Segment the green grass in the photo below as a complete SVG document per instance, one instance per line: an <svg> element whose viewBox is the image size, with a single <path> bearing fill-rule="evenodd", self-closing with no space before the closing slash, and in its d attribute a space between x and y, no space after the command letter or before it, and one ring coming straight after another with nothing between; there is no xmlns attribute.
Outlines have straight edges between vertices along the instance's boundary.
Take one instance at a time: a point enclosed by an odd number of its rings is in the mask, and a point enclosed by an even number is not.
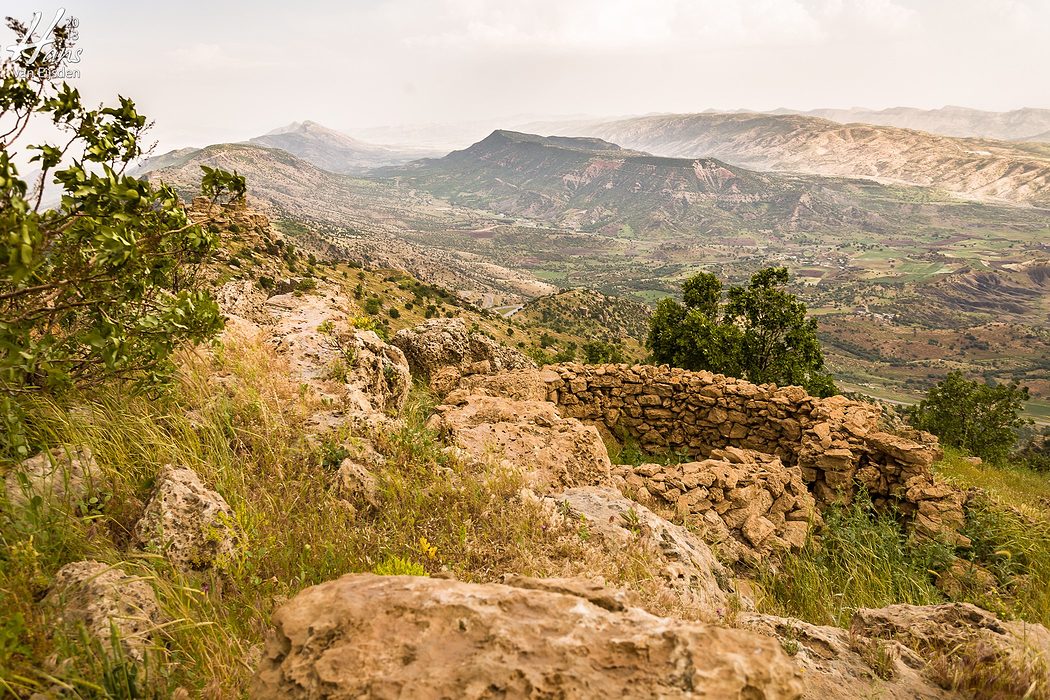
<svg viewBox="0 0 1050 700"><path fill-rule="evenodd" d="M379 488L373 504L363 497L347 500L333 487L334 447L354 448L356 436L335 433L314 444L302 435L305 418L320 407L316 398L288 379L287 368L261 341L234 340L214 355L187 354L179 385L171 398L150 401L107 390L77 400L77 409L42 398L29 407L35 437L44 444L84 444L93 451L101 472L98 507L82 512L0 509L0 695L24 696L56 684L69 689L71 697L169 697L179 688L203 698L244 697L273 608L302 589L353 572L428 574L447 571L463 581L494 581L506 573L541 576L592 575L636 590L655 613L678 612L661 595L650 553L630 546L612 555L580 538L574 529L553 524L541 505L520 497L522 475L491 465L468 464L449 456L436 436L424 427L434 401L425 389L414 388L402 427L374 438L386 460L374 473ZM59 567L86 557L117 565L151 583L171 624L156 630L146 665L131 665L98 647L85 647L79 630L59 626L54 611L38 603ZM240 536L234 554L210 571L179 574L160 556L135 550L129 536L151 493L156 474L165 463L191 467L231 504ZM135 684L134 694L117 686Z"/></svg>
<svg viewBox="0 0 1050 700"><path fill-rule="evenodd" d="M936 545L917 545L909 541L899 524L889 515L876 516L860 500L855 505L830 509L825 515L826 526L818 539L812 539L798 556L785 557L780 566L764 571L758 579L767 595L760 603L761 611L798 618L819 625L847 626L855 609L865 607L876 608L895 603L928 604L942 602L945 598L936 587L930 572L936 567L942 567L951 554L944 547Z"/></svg>
<svg viewBox="0 0 1050 700"><path fill-rule="evenodd" d="M817 624L847 626L856 608L879 607L895 603L932 604L950 600L973 603L1003 616L1050 626L1050 517L1046 514L1050 496L1050 475L1017 468L999 468L973 465L959 451L949 450L936 469L960 488L977 489L967 505L967 524L963 532L972 542L971 546L953 549L941 544L915 541L892 514L874 514L862 499L848 507L833 508L825 514L826 528L797 556L788 557L775 568L764 570L759 578L766 595L759 603L764 612L794 617ZM951 597L936 585L957 558L967 567L969 562L994 577L996 583L991 587L965 577Z"/></svg>

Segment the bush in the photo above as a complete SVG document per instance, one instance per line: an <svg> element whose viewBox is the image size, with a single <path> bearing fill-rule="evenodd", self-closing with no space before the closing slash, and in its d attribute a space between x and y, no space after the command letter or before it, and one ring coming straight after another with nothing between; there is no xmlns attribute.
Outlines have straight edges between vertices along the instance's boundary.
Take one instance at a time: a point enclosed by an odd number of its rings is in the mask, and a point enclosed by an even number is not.
<svg viewBox="0 0 1050 700"><path fill-rule="evenodd" d="M169 357L183 343L211 338L222 326L221 312L195 272L210 256L219 240L209 227L189 220L174 189L125 175L128 165L141 156L147 121L131 100L121 97L117 106L89 110L83 106L78 91L45 78L58 66L69 35L67 26L55 29L53 52L17 54L0 64L0 110L13 128L0 138L0 229L5 243L0 269L0 453L27 455L21 403L27 395L99 384L110 379L129 380L138 389L167 384L173 370ZM32 191L13 163L18 138L33 120L50 121L64 135L57 145L46 143L26 147L39 170ZM244 195L244 177L204 167L201 192L215 202ZM44 185L58 186L63 197L55 209L42 209ZM28 30L12 20L11 27L22 37Z"/></svg>
<svg viewBox="0 0 1050 700"><path fill-rule="evenodd" d="M381 311L382 307L381 301L376 297L370 297L365 302L363 307L365 312L370 315L376 315Z"/></svg>
<svg viewBox="0 0 1050 700"><path fill-rule="evenodd" d="M936 434L944 444L964 449L990 462L1002 464L1009 455L1017 439L1016 432L1029 422L1020 417L1021 408L1029 396L1028 389L1015 383L993 386L966 379L961 372L955 371L930 389L925 399L907 411L913 427Z"/></svg>
<svg viewBox="0 0 1050 700"><path fill-rule="evenodd" d="M594 340L586 343L582 346L585 362L589 364L612 364L625 363L627 360L622 348L618 345L600 340Z"/></svg>
<svg viewBox="0 0 1050 700"><path fill-rule="evenodd" d="M816 334L816 320L806 318L806 305L784 289L789 279L787 268L766 268L753 275L748 285L730 287L723 302L721 281L709 273L700 273L682 283L683 304L671 299L661 299L652 317L646 343L654 361L692 370L706 370L746 379L753 382L801 385L814 395L828 396L838 392L830 375L826 370L822 350Z"/></svg>

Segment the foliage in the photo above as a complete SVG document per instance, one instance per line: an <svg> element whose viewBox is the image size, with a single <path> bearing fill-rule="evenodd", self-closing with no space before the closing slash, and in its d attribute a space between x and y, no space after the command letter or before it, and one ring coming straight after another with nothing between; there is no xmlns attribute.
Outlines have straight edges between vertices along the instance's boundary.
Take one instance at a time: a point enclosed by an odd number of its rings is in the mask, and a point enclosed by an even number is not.
<svg viewBox="0 0 1050 700"><path fill-rule="evenodd" d="M615 364L628 362L626 356L622 349L619 345L601 340L591 340L583 344L582 348L586 364Z"/></svg>
<svg viewBox="0 0 1050 700"><path fill-rule="evenodd" d="M127 176L126 167L143 154L143 136L149 125L130 99L120 97L116 106L88 110L77 91L67 84L55 85L47 76L59 67L69 28L56 28L54 51L13 55L0 64L0 121L6 128L0 136L0 226L4 244L0 265L0 453L27 454L20 403L24 395L95 384L107 379L133 379L138 388L160 385L171 377L171 353L184 342L204 340L219 330L223 322L216 303L202 287L197 272L217 243L214 233L189 220L174 189ZM244 178L205 166L201 190L214 201L244 195ZM50 121L59 141L28 146L20 152L20 140L30 123ZM32 187L19 173L16 162L27 161L39 169ZM54 208L43 207L46 188L55 187L62 198ZM29 30L11 19L8 25L21 37Z"/></svg>
<svg viewBox="0 0 1050 700"><path fill-rule="evenodd" d="M1028 423L1019 415L1029 396L1028 389L1015 383L992 386L972 380L967 380L961 372L955 371L948 374L946 378L930 389L925 399L909 409L909 419L914 427L936 434L944 444L964 449L988 461L999 464L1005 461L1016 441L1016 432Z"/></svg>
<svg viewBox="0 0 1050 700"><path fill-rule="evenodd" d="M659 301L651 321L646 344L654 361L694 370L707 370L747 379L756 383L798 384L819 397L837 393L832 378L825 368L823 354L816 333L816 320L807 318L806 305L784 288L789 280L787 268L771 267L756 272L746 286L730 286L723 302L723 284L711 273L699 273L682 284L682 304L670 298Z"/></svg>

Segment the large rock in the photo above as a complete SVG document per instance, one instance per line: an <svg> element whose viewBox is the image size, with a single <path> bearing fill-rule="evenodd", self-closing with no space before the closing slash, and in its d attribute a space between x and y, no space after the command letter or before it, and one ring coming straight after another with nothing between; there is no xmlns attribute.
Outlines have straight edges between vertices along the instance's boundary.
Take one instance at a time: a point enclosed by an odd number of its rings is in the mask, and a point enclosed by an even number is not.
<svg viewBox="0 0 1050 700"><path fill-rule="evenodd" d="M518 351L500 344L491 338L479 332L470 332L462 319L432 319L409 329L403 329L394 336L392 343L403 350L413 373L429 379L443 367L466 367L483 363L483 367L475 369L472 373L482 373L497 372L534 367L534 363L526 356Z"/></svg>
<svg viewBox="0 0 1050 700"><path fill-rule="evenodd" d="M142 661L152 633L164 620L153 590L143 579L130 576L119 568L96 561L81 561L68 564L59 569L43 603L55 609L61 624L83 625L89 634L109 648L112 640L112 628L116 631L125 654L135 660Z"/></svg>
<svg viewBox="0 0 1050 700"><path fill-rule="evenodd" d="M513 400L499 397L470 395L458 397L459 404L438 406L428 425L478 461L494 461L505 467L523 472L530 486L540 491L558 487L607 483L611 466L607 451L596 428L572 419L562 418L553 404L543 401Z"/></svg>
<svg viewBox="0 0 1050 700"><path fill-rule="evenodd" d="M893 605L878 609L858 609L853 617L850 630L852 634L870 638L899 640L927 658L931 670L941 683L954 688L981 691L984 697L1050 697L1050 632L1043 625L1000 620L994 614L970 604L951 603L931 606Z"/></svg>
<svg viewBox="0 0 1050 700"><path fill-rule="evenodd" d="M682 527L668 522L640 504L627 499L614 489L606 487L580 487L567 490L546 500L553 505L551 512L562 517L583 518L590 534L595 537L608 549L617 550L640 545L652 558L667 589L690 605L694 605L715 617L726 614L729 607L729 595L722 589L730 587L730 575L714 556L705 542Z"/></svg>
<svg viewBox="0 0 1050 700"><path fill-rule="evenodd" d="M34 498L39 496L44 509L54 506L66 510L71 510L87 497L99 475L97 465L90 450L85 447L76 448L67 446L44 451L16 465L6 476L5 488L8 501L14 506L25 506Z"/></svg>
<svg viewBox="0 0 1050 700"><path fill-rule="evenodd" d="M510 698L670 698L687 697L773 699L799 697L801 684L796 670L775 640L751 632L659 618L634 608L620 608L614 596L578 596L562 581L552 587L523 588L497 584L482 585L418 577L387 577L351 575L304 590L274 614L274 626L251 691L254 698Z"/></svg>
<svg viewBox="0 0 1050 700"><path fill-rule="evenodd" d="M187 571L212 567L219 557L231 555L234 545L234 513L220 494L204 486L197 474L188 468L175 468L168 466L161 470L154 493L134 529L135 538L140 545L150 550L163 553L177 568Z"/></svg>
<svg viewBox="0 0 1050 700"><path fill-rule="evenodd" d="M877 697L883 700L946 700L957 696L943 689L923 673L926 663L917 653L893 640L872 639L855 634L844 628L814 625L796 619L746 613L738 620L741 627L775 637L803 671L804 697L808 700L853 700L857 698Z"/></svg>
<svg viewBox="0 0 1050 700"><path fill-rule="evenodd" d="M348 393L352 403L358 410L396 415L400 413L404 406L411 388L411 377L407 361L401 350L384 342L373 331L355 331L349 338L348 343L353 360L346 381Z"/></svg>

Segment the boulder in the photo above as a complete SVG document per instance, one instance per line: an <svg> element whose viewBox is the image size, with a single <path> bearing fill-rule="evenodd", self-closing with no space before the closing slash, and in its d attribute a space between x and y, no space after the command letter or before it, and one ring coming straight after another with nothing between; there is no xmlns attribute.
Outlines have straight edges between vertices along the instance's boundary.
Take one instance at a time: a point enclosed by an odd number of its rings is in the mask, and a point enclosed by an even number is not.
<svg viewBox="0 0 1050 700"><path fill-rule="evenodd" d="M883 700L948 700L955 697L922 673L926 662L913 651L893 640L874 640L856 635L843 628L810 624L800 620L769 615L744 613L739 619L740 626L775 638L803 671L803 697L812 700L853 700L857 698L877 697Z"/></svg>
<svg viewBox="0 0 1050 700"><path fill-rule="evenodd" d="M725 614L728 609L730 596L722 587L729 588L731 577L704 541L682 527L669 522L642 505L627 499L614 489L606 487L580 487L570 489L547 499L553 514L584 519L591 535L597 537L603 546L613 550L639 544L650 553L668 590L688 604L696 606L715 617Z"/></svg>
<svg viewBox="0 0 1050 700"><path fill-rule="evenodd" d="M458 397L459 404L438 406L428 425L439 432L450 442L478 461L493 461L507 468L523 472L530 486L541 492L558 487L606 483L609 477L610 465L607 451L596 428L572 419L562 418L553 404L543 401L515 400L498 397L470 395Z"/></svg>
<svg viewBox="0 0 1050 700"><path fill-rule="evenodd" d="M391 415L398 415L404 406L411 388L411 377L407 361L401 350L382 341L375 332L358 330L351 335L349 341L349 351L354 360L349 370L346 383L351 404L360 410Z"/></svg>
<svg viewBox="0 0 1050 700"><path fill-rule="evenodd" d="M466 583L422 577L383 577L365 574L348 576L306 589L275 612L264 656L253 683L252 696L261 700L272 698L519 698L686 697L776 699L799 698L801 685L798 673L776 641L751 632L656 617L635 608L617 609L614 596L580 596L562 581L553 587Z"/></svg>
<svg viewBox="0 0 1050 700"><path fill-rule="evenodd" d="M45 451L21 462L6 475L5 488L8 501L14 506L26 506L32 498L39 496L44 509L53 505L66 510L71 510L88 496L98 475L98 467L90 450L85 447L64 446Z"/></svg>
<svg viewBox="0 0 1050 700"><path fill-rule="evenodd" d="M1044 626L1017 621L1004 621L987 611L970 604L952 603L931 606L893 605L878 609L858 609L853 617L850 630L851 635L875 639L900 641L925 658L925 674L944 688L983 698L1050 698L1050 632Z"/></svg>
<svg viewBox="0 0 1050 700"><path fill-rule="evenodd" d="M112 628L117 632L123 652L133 660L142 661L152 633L164 620L153 590L144 579L130 576L120 568L96 561L89 560L70 563L59 569L43 603L55 610L61 624L83 625L91 636L99 640L104 646L109 647L112 641Z"/></svg>
<svg viewBox="0 0 1050 700"><path fill-rule="evenodd" d="M184 571L204 569L213 566L218 558L232 554L234 546L234 513L220 494L205 487L196 473L187 468L174 468L169 466L162 469L158 476L155 490L134 530L135 539L142 546L150 550L163 553L176 567Z"/></svg>
<svg viewBox="0 0 1050 700"><path fill-rule="evenodd" d="M514 349L502 345L482 333L469 331L462 319L430 319L412 328L398 331L391 343L403 350L413 373L429 379L443 367L472 368L467 374L497 372L535 367L534 363L525 355ZM477 368L478 363L488 364Z"/></svg>

